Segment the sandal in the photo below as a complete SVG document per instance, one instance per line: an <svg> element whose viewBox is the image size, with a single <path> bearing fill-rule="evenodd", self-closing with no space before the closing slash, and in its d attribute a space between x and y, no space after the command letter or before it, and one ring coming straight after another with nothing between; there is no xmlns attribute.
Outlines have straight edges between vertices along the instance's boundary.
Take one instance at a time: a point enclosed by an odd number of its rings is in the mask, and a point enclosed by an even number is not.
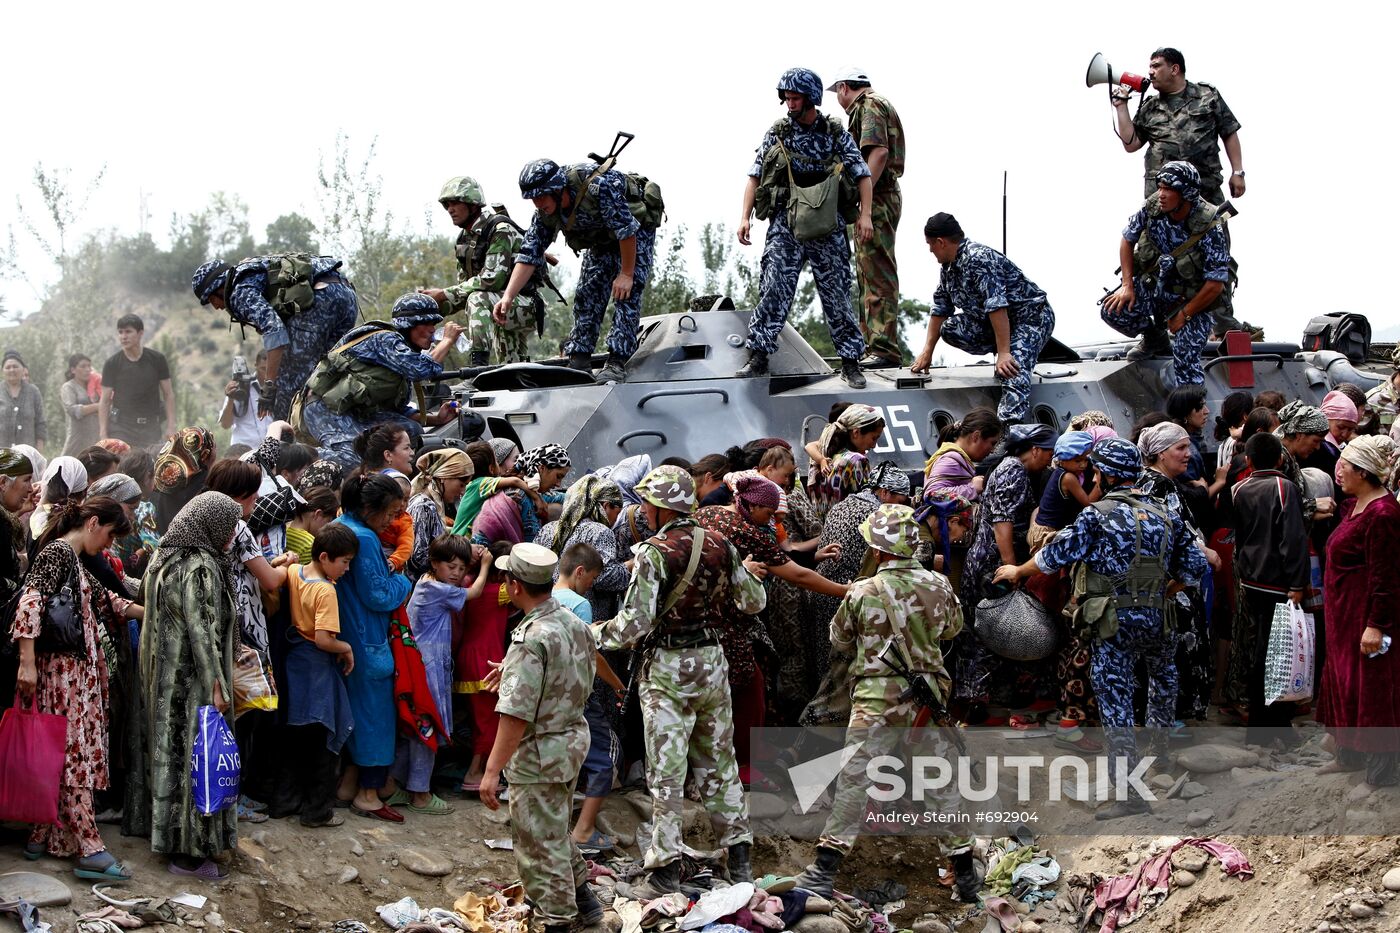
<svg viewBox="0 0 1400 933"><path fill-rule="evenodd" d="M130 881L132 876L117 859L105 850L93 856L80 859L75 863L74 874L80 879L104 882L123 882ZM100 856L106 856L106 861L101 861Z"/></svg>
<svg viewBox="0 0 1400 933"><path fill-rule="evenodd" d="M46 852L46 846L42 844L37 844L27 842L23 850L24 858L29 861L36 861L42 858Z"/></svg>
<svg viewBox="0 0 1400 933"><path fill-rule="evenodd" d="M455 812L455 808L439 797L435 794L431 795L429 803L425 806L420 807L409 804L407 808L412 812L420 814L433 815L447 815Z"/></svg>
<svg viewBox="0 0 1400 933"><path fill-rule="evenodd" d="M581 852L598 853L612 850L616 845L615 839L602 833L596 828L586 841L576 843Z"/></svg>
<svg viewBox="0 0 1400 933"><path fill-rule="evenodd" d="M239 805L249 810L257 812L265 812L268 808L268 804L254 800L246 795L239 796Z"/></svg>
<svg viewBox="0 0 1400 933"><path fill-rule="evenodd" d="M328 816L320 820L313 820L299 819L300 825L307 828L319 828L334 827L344 825L344 815L333 811Z"/></svg>
<svg viewBox="0 0 1400 933"><path fill-rule="evenodd" d="M240 803L237 808L237 819L241 822L260 823L265 822L269 819L268 814L251 809Z"/></svg>
<svg viewBox="0 0 1400 933"><path fill-rule="evenodd" d="M411 801L411 795L402 789L397 789L387 798L381 798L382 806L394 807L407 806Z"/></svg>
<svg viewBox="0 0 1400 933"><path fill-rule="evenodd" d="M191 869L181 867L175 861L171 861L168 866L168 872L174 875L199 878L206 881L216 882L224 880L228 877L228 873L212 860L206 858L198 867Z"/></svg>
<svg viewBox="0 0 1400 933"><path fill-rule="evenodd" d="M474 781L468 781L464 780L460 787L460 791L467 793L479 793L480 789L480 780Z"/></svg>
<svg viewBox="0 0 1400 933"><path fill-rule="evenodd" d="M382 806L376 810L371 811L360 809L352 804L349 808L355 815L370 819L377 819L393 823L403 823L405 819L403 815L396 810L386 805Z"/></svg>

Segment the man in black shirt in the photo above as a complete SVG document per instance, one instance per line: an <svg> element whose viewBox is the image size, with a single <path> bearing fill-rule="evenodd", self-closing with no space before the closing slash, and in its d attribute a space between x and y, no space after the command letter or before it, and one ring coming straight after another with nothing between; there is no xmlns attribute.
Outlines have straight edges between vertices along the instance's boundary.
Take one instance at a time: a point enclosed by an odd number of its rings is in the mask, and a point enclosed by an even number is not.
<svg viewBox="0 0 1400 933"><path fill-rule="evenodd" d="M144 326L140 316L128 313L117 321L118 340L121 350L106 361L102 373L102 392L99 413L99 438L114 437L137 447L150 448L176 430L174 397L168 362L162 353L141 346Z"/></svg>

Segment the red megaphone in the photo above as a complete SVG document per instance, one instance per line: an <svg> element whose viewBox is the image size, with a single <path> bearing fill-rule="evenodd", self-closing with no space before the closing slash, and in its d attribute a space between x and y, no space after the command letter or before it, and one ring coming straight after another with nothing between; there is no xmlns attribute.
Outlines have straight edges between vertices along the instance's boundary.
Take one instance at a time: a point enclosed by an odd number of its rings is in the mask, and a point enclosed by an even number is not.
<svg viewBox="0 0 1400 933"><path fill-rule="evenodd" d="M1150 79L1142 76L1127 72L1114 70L1101 53L1096 53L1089 66L1086 76L1086 86L1091 87L1101 84L1120 84L1127 85L1140 93L1145 93L1150 85Z"/></svg>

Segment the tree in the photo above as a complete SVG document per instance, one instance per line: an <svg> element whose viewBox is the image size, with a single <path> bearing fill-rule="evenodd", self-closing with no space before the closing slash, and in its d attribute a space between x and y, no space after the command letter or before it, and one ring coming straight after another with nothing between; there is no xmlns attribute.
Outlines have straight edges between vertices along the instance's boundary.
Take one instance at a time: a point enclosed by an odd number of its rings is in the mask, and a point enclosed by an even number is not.
<svg viewBox="0 0 1400 933"><path fill-rule="evenodd" d="M256 251L262 254L295 253L299 252L317 254L320 250L316 237L317 229L311 220L294 212L279 216L265 228L266 242Z"/></svg>
<svg viewBox="0 0 1400 933"><path fill-rule="evenodd" d="M651 276L642 297L641 316L685 311L696 292L690 279L685 256L686 227L681 223L663 237L658 237L657 252L658 260L664 247L665 258L659 262L654 262Z"/></svg>
<svg viewBox="0 0 1400 933"><path fill-rule="evenodd" d="M329 169L322 159L317 172L322 219L319 228L327 247L347 261L348 271L355 282L363 316L377 316L387 312L395 296L388 288L400 243L395 231L393 213L381 207L382 177L372 171L377 141L372 139L358 165L353 165L349 137L339 132Z"/></svg>
<svg viewBox="0 0 1400 933"><path fill-rule="evenodd" d="M38 245L61 269L67 258L68 241L92 196L98 188L105 173L105 164L90 180L81 196L74 195L69 181L70 169L45 169L42 163L36 163L32 177L33 184L38 193L41 205L38 212L26 208L23 198L17 196L16 205L21 223ZM45 225L51 227L51 232L40 228Z"/></svg>

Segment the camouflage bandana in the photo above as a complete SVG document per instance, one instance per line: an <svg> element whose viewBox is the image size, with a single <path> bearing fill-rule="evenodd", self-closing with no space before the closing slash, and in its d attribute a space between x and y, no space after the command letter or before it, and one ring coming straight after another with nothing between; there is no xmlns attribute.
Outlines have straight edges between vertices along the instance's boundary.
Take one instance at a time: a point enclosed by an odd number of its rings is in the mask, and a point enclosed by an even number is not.
<svg viewBox="0 0 1400 933"><path fill-rule="evenodd" d="M660 508L687 515L693 511L696 501L694 482L690 474L678 466L664 465L654 469L641 480L634 489L644 500Z"/></svg>
<svg viewBox="0 0 1400 933"><path fill-rule="evenodd" d="M307 468L298 484L298 491L305 493L308 489L318 486L323 486L329 488L333 491L338 491L344 476L344 468L335 461L322 459L314 462Z"/></svg>
<svg viewBox="0 0 1400 933"><path fill-rule="evenodd" d="M863 521L859 529L862 537L871 548L900 558L913 558L918 542L918 526L913 509L906 505L882 504Z"/></svg>
<svg viewBox="0 0 1400 933"><path fill-rule="evenodd" d="M1194 201L1199 198L1200 176L1196 167L1187 161L1178 160L1166 163L1157 173L1156 180L1159 185L1164 185L1180 193L1185 200Z"/></svg>

